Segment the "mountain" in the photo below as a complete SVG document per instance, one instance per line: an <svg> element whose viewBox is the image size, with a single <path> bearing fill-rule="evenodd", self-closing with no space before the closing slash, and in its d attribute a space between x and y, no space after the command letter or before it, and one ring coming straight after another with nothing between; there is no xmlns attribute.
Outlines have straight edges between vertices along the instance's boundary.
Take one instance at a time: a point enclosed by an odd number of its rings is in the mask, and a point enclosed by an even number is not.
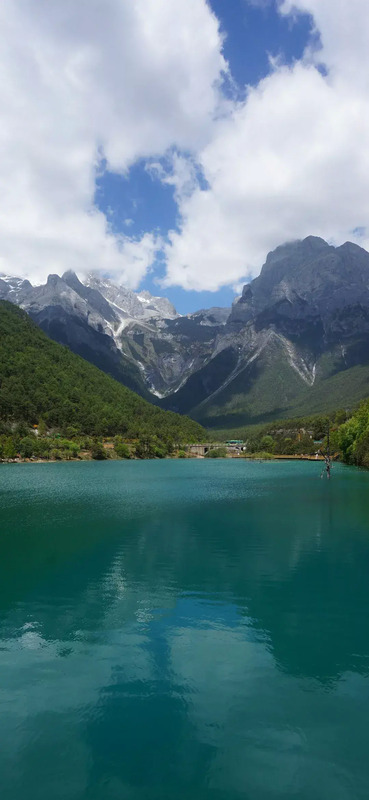
<svg viewBox="0 0 369 800"><path fill-rule="evenodd" d="M89 275L85 285L90 288L100 293L106 300L110 302L120 318L132 319L166 318L171 319L178 316L176 310L170 301L166 298L156 297L145 291L138 293L132 291L123 286L117 286L108 280L103 280L98 277L93 275Z"/></svg>
<svg viewBox="0 0 369 800"><path fill-rule="evenodd" d="M269 254L259 276L245 286L241 297L233 306L222 335L215 340L212 359L192 377L178 394L175 408L181 408L208 425L229 427L278 417L317 412L340 406L350 406L369 393L369 254L355 244L347 243L336 249L315 236L301 241L285 244Z"/></svg>
<svg viewBox="0 0 369 800"><path fill-rule="evenodd" d="M284 244L269 254L259 276L246 285L231 309L212 308L184 316L178 315L168 299L154 297L146 292L137 293L92 274L82 283L73 272L50 276L45 286L34 287L27 281L9 277L0 278L0 295L25 309L49 335L162 407L189 415L210 427L231 427L283 416L304 415L343 406L350 407L369 393L369 253L351 242L336 248L318 237L310 236L303 240Z"/></svg>
<svg viewBox="0 0 369 800"><path fill-rule="evenodd" d="M8 276L0 276L0 299L9 300L24 309L50 337L97 366L146 398L154 402L178 390L188 377L211 357L215 335L224 325L230 309L212 309L184 317L179 316L168 299L154 296L147 292L135 293L123 286L117 286L112 281L90 275L83 284L73 272L68 271L61 277L50 275L45 285L32 287L31 282Z"/></svg>
<svg viewBox="0 0 369 800"><path fill-rule="evenodd" d="M92 365L48 338L24 311L5 301L0 301L0 416L1 420L20 421L35 424L42 418L48 426L60 429L72 428L75 433L102 436L121 434L129 438L144 437L155 434L162 441L172 440L184 442L197 441L205 436L202 428L193 420L155 407Z"/></svg>
<svg viewBox="0 0 369 800"><path fill-rule="evenodd" d="M126 289L90 277L84 285L73 272L67 271L61 278L56 275L48 275L47 284L33 287L30 282L7 276L0 276L0 298L15 303L28 312L37 324L54 340L69 347L73 352L83 357L147 399L151 399L149 390L142 375L141 365L129 354L125 356L119 343L119 337L125 326L137 318L144 319L151 315L159 316L162 298L154 298L146 294L140 301L139 296ZM176 316L175 309L165 299L164 306L169 315ZM116 299L114 303L108 299L112 296Z"/></svg>

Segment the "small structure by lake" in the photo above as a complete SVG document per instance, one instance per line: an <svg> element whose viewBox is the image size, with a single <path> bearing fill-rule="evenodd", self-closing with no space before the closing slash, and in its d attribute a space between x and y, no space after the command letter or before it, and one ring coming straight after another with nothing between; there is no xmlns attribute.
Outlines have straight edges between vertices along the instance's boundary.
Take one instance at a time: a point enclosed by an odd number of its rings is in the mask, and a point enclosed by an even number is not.
<svg viewBox="0 0 369 800"><path fill-rule="evenodd" d="M189 454L198 457L204 457L209 451L224 448L227 450L227 455L231 456L235 456L239 455L246 450L246 446L242 440L231 440L224 443L219 442L211 443L206 443L189 445L188 450Z"/></svg>

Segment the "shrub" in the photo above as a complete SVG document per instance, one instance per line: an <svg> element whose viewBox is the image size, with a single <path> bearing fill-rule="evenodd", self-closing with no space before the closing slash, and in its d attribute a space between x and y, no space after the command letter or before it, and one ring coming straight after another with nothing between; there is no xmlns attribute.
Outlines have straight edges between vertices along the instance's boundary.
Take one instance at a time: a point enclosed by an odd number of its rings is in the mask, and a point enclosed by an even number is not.
<svg viewBox="0 0 369 800"><path fill-rule="evenodd" d="M274 440L272 436L267 434L262 437L261 442L261 446L263 451L266 452L273 452L275 447L275 444Z"/></svg>
<svg viewBox="0 0 369 800"><path fill-rule="evenodd" d="M114 444L114 448L115 452L119 458L124 459L130 459L131 457L131 453L129 448L126 443L121 442L117 442Z"/></svg>
<svg viewBox="0 0 369 800"><path fill-rule="evenodd" d="M3 445L2 450L3 450L2 455L4 459L11 459L15 458L17 454L14 443L13 438L10 436L3 441Z"/></svg>
<svg viewBox="0 0 369 800"><path fill-rule="evenodd" d="M102 443L98 442L95 442L92 447L91 452L92 458L95 460L103 460L107 459L107 454L104 447L103 447Z"/></svg>
<svg viewBox="0 0 369 800"><path fill-rule="evenodd" d="M35 451L35 446L37 445L37 441L34 435L30 435L21 439L19 451L21 456L24 458L30 458L34 455Z"/></svg>

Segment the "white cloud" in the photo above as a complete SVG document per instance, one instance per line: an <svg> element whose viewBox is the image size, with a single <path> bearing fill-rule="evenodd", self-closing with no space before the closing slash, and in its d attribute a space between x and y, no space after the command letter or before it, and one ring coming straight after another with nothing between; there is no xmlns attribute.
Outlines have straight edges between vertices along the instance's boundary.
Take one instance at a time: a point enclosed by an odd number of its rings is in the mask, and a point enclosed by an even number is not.
<svg viewBox="0 0 369 800"><path fill-rule="evenodd" d="M219 100L219 80L225 67L217 21L204 0L109 0L2 0L0 7L0 102L1 114L0 143L0 270L41 279L49 272L61 272L68 267L80 272L96 269L118 273L131 286L137 286L153 259L160 243L149 230L140 240L114 236L104 215L94 207L95 176L99 153L103 152L110 170L124 172L137 158L162 154L171 146L197 151L208 139L212 118Z"/></svg>
<svg viewBox="0 0 369 800"><path fill-rule="evenodd" d="M146 166L146 170L154 179L158 179L164 184L172 186L174 191L174 196L179 206L185 197L190 197L196 189L198 185L198 180L197 165L194 159L190 156L185 156L175 151L168 155L164 162L150 161Z"/></svg>
<svg viewBox="0 0 369 800"><path fill-rule="evenodd" d="M351 84L352 90L356 87L369 88L368 55L369 17L368 5L365 0L341 0L337 3L333 0L279 0L281 13L287 15L299 12L312 14L323 45L322 57L324 61L329 67L332 76Z"/></svg>
<svg viewBox="0 0 369 800"><path fill-rule="evenodd" d="M50 272L101 270L116 274L132 288L137 287L163 246L161 239L149 229L138 241L133 238L127 221L125 234L115 236L108 220L94 205L95 178L102 152L111 170L123 173L139 158L147 158L152 175L174 187L181 229L170 233L164 249L167 262L166 284L198 289L216 289L222 285L239 285L245 275L257 274L268 250L286 240L316 233L337 243L355 238L352 229L364 228L364 235L355 240L369 247L369 159L366 151L369 134L369 53L369 13L366 0L280 0L281 14L312 13L323 46L319 53L308 49L303 60L289 68L274 62L272 72L240 102L228 100L221 93L221 73L226 70L218 24L205 0L63 0L3 0L0 6L1 41L0 46L0 270L41 280ZM323 61L328 70L325 77L318 68ZM162 167L170 152L170 170Z"/></svg>
<svg viewBox="0 0 369 800"><path fill-rule="evenodd" d="M235 103L227 116L214 122L212 138L198 154L198 160L208 185L206 190L197 185L192 194L180 196L181 231L171 233L167 251L167 268L166 284L178 284L189 289L217 289L220 285L236 283L249 271L256 275L268 251L282 242L311 234L320 235L336 243L351 239L369 247L369 160L367 150L369 135L369 54L367 46L369 35L369 10L366 0L340 0L340 4L328 0L284 0L280 9L283 14L295 14L300 11L313 14L323 47L317 52L308 49L303 60L289 67L275 64L272 74L248 92L245 102ZM355 236L352 232L357 227L366 228L364 238ZM329 73L325 77L317 67L324 62Z"/></svg>

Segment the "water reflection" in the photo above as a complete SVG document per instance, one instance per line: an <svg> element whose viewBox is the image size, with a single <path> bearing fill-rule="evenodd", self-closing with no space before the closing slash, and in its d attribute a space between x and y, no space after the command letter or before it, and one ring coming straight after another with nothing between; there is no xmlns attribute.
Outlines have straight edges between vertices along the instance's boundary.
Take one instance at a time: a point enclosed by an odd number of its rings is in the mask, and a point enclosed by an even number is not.
<svg viewBox="0 0 369 800"><path fill-rule="evenodd" d="M141 484L137 484L137 466L117 482L114 464L106 486L99 475L99 493L91 468L85 486L82 479L72 493L52 476L52 498L43 517L39 513L50 492L44 478L33 502L29 488L27 511L17 526L15 498L3 512L1 595L0 712L8 717L0 735L0 773L5 795L14 798L161 798L238 798L298 797L302 800L367 797L366 721L369 709L368 684L368 571L369 561L367 475L339 469L329 487L321 483L309 465L296 472L286 465L276 474L274 465L232 465L203 465L203 482L192 471L198 466L177 464L141 464ZM162 481L153 481L153 470L161 469Z"/></svg>

